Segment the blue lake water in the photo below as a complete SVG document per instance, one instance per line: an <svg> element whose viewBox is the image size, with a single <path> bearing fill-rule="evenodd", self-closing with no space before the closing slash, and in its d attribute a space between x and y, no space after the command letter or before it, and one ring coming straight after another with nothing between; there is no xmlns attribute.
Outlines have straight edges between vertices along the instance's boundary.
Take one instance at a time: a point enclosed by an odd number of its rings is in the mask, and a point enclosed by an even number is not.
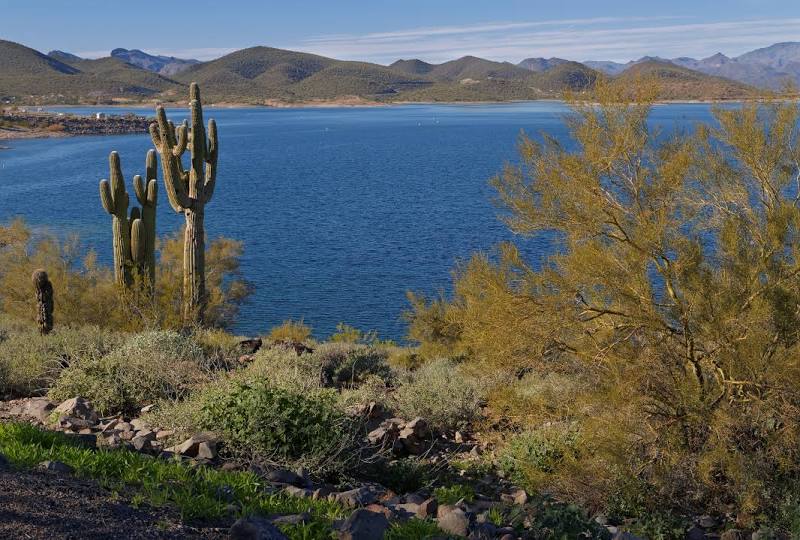
<svg viewBox="0 0 800 540"><path fill-rule="evenodd" d="M522 129L533 136L541 131L566 139L563 116L568 110L558 102L489 105L412 105L381 108L253 109L206 109L206 118L214 117L219 125L221 151L217 189L206 211L206 229L210 239L222 235L245 241L241 273L254 286L254 295L243 309L235 330L245 334L260 333L288 318L305 320L320 338L329 335L341 321L365 330L376 329L382 337L402 339L406 328L401 316L407 307L406 290L430 293L449 289L453 264L478 250L490 251L496 243L513 237L498 220L488 180L516 157L516 142ZM100 205L97 181L108 176L108 152L119 151L130 193L133 174L143 174L145 153L152 146L148 135L9 141L10 150L0 150L0 223L22 216L29 224L62 234L74 232L107 263L111 257L111 221ZM710 120L710 106L699 104L656 106L651 121L666 131L691 128L696 122ZM158 209L158 234L175 231L184 220L169 207L162 184ZM525 254L536 263L548 254L547 239L516 239ZM186 110L169 110L170 118L183 119ZM92 114L100 109L69 108L70 112ZM150 110L129 109L142 115ZM114 109L106 112L123 113L129 110Z"/></svg>

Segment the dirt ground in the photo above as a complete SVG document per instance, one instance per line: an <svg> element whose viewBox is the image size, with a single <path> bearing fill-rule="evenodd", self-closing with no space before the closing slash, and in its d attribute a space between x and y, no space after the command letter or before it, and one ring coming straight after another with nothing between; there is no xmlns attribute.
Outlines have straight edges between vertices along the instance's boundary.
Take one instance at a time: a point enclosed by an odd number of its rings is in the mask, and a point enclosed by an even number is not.
<svg viewBox="0 0 800 540"><path fill-rule="evenodd" d="M189 538L216 539L227 538L227 528L194 528L181 525L179 517L164 510L142 507L135 509L93 482L51 472L29 471L24 472L0 468L0 540L47 539L83 540L96 539L170 539Z"/></svg>

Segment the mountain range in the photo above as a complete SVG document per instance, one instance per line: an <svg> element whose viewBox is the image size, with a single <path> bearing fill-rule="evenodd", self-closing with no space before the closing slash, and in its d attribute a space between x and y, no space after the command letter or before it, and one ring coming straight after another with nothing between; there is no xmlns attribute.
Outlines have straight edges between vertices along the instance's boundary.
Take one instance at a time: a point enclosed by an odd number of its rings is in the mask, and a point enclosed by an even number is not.
<svg viewBox="0 0 800 540"><path fill-rule="evenodd" d="M355 102L484 101L528 100L561 97L566 92L581 92L591 89L598 77L608 76L626 81L645 76L658 80L662 99L679 100L712 99L740 99L755 95L757 88L777 89L787 81L800 82L800 43L780 43L733 58L718 54L706 59L645 57L625 63L589 61L581 63L559 58L528 58L517 64L493 61L471 56L437 64L415 59L401 59L387 66L367 62L343 61L312 54L260 46L240 50L208 62L149 54L137 49L114 49L108 57L89 60L64 51L53 50L46 55L21 44L0 40L0 101L8 103L100 103L181 100L190 81L201 83L206 99L218 103L272 104L344 100Z"/></svg>
<svg viewBox="0 0 800 540"><path fill-rule="evenodd" d="M587 61L582 63L592 68L613 76L618 75L636 64L655 60L669 63L706 74L726 78L757 87L766 89L779 90L788 83L800 85L800 42L784 42L755 50L733 58L720 53L701 59L686 57L663 59L655 57L645 57L625 63L619 63L611 61Z"/></svg>

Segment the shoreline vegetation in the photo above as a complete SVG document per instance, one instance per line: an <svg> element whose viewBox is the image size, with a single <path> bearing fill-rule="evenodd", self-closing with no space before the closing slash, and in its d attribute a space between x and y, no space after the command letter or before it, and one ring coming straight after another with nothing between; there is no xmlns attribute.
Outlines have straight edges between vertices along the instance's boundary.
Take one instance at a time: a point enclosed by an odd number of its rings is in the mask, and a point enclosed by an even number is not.
<svg viewBox="0 0 800 540"><path fill-rule="evenodd" d="M86 135L114 135L146 133L153 118L130 113L119 115L102 111L128 107L144 109L162 104L156 101L96 105L82 104L47 104L30 107L17 106L12 109L0 109L0 140L68 137ZM326 108L381 108L417 105L466 106L476 105L506 105L549 102L567 104L569 100L561 99L462 101L414 101L380 102L353 96L346 96L339 99L290 102L278 100L268 100L260 104L232 102L220 102L207 105L207 109L230 109L263 108L286 109ZM708 100L659 100L654 102L655 106L679 104L732 104L749 102L754 100L733 99L729 100L712 99ZM98 110L95 116L58 112L59 108L84 107ZM187 107L185 102L163 102L164 106ZM10 147L0 145L0 151ZM786 101L797 101L796 97ZM45 107L53 110L44 111Z"/></svg>

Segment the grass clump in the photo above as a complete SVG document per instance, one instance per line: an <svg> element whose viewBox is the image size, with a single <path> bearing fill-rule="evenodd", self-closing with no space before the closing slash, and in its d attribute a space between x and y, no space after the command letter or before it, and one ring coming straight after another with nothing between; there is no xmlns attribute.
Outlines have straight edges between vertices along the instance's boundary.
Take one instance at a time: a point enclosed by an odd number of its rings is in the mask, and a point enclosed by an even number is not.
<svg viewBox="0 0 800 540"><path fill-rule="evenodd" d="M475 492L473 487L463 484L457 484L450 486L445 486L437 487L433 493L436 500L441 504L452 505L462 500L466 502L472 502L475 498Z"/></svg>
<svg viewBox="0 0 800 540"><path fill-rule="evenodd" d="M382 350L371 346L343 343L331 343L320 345L314 353L314 357L321 367L324 383L328 386L353 388L358 386L372 376L377 377L388 382L392 377L392 371L387 362L387 354Z"/></svg>
<svg viewBox="0 0 800 540"><path fill-rule="evenodd" d="M428 520L413 519L402 522L394 522L384 536L385 540L408 540L412 539L419 540L425 540L435 538L448 538L448 536L437 526L435 522Z"/></svg>
<svg viewBox="0 0 800 540"><path fill-rule="evenodd" d="M89 356L75 362L65 369L50 391L50 397L56 400L62 400L79 395L90 399L97 410L103 414L115 412L134 412L143 406L162 400L179 400L185 398L193 388L209 380L209 367L202 347L192 339L171 331L154 331L131 335L117 350L103 356Z"/></svg>
<svg viewBox="0 0 800 540"><path fill-rule="evenodd" d="M446 359L438 359L425 364L418 369L407 374L393 396L398 413L405 418L424 417L433 428L439 430L454 430L479 418L481 409L481 398L479 385L476 380L460 371L457 363Z"/></svg>

